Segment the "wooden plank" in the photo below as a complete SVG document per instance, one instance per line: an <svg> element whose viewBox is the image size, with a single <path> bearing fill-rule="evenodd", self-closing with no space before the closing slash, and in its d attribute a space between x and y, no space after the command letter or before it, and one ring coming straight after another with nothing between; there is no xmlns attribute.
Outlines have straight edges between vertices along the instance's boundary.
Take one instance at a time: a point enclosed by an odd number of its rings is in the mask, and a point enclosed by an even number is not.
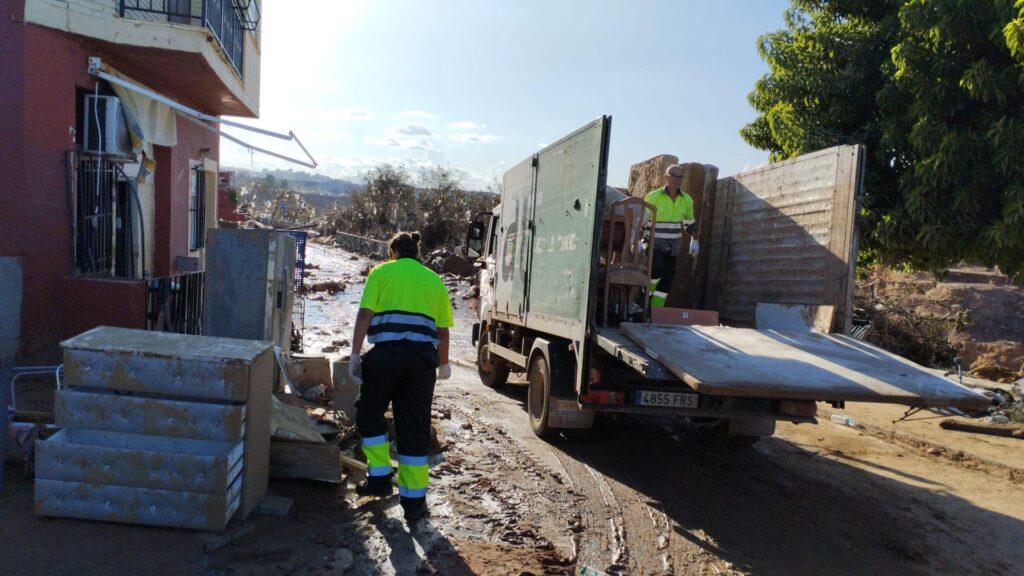
<svg viewBox="0 0 1024 576"><path fill-rule="evenodd" d="M187 401L180 401L121 395L77 389L63 389L57 391L55 397L55 424L62 428L76 428L183 438L188 438L236 442L242 439L245 426L245 406Z"/></svg>
<svg viewBox="0 0 1024 576"><path fill-rule="evenodd" d="M219 442L88 430L71 430L65 429L47 440L36 444L36 479L84 482L109 485L223 495L241 470L242 443Z"/></svg>
<svg viewBox="0 0 1024 576"><path fill-rule="evenodd" d="M869 344L840 335L706 326L666 326L623 323L619 329L683 381L701 393L734 396L832 401L857 401L891 403L915 406L955 406L974 409L989 406L989 400L973 390L932 374L914 363Z"/></svg>
<svg viewBox="0 0 1024 576"><path fill-rule="evenodd" d="M829 279L826 289L826 302L834 304L836 308L831 331L845 334L849 332L852 321L852 290L849 283L851 278L851 268L855 265L856 253L851 250L854 244L858 180L862 147L856 146L848 146L837 149L836 183L833 199L833 214L828 247L832 257Z"/></svg>
<svg viewBox="0 0 1024 576"><path fill-rule="evenodd" d="M37 479L35 483L35 510L38 515L63 517L192 529L222 531L240 503L240 481L236 481L225 494L216 495L191 492L160 490L45 479Z"/></svg>
<svg viewBox="0 0 1024 576"><path fill-rule="evenodd" d="M729 270L728 264L731 245L730 239L732 235L732 217L734 209L737 183L732 177L718 182L715 198L718 205L715 209L716 218L721 217L720 222L714 222L719 226L714 226L711 231L712 245L705 248L710 249L715 249L717 257L712 263L709 253L709 269L704 300L708 309L715 309L720 311L720 299L722 291L728 280Z"/></svg>
<svg viewBox="0 0 1024 576"><path fill-rule="evenodd" d="M704 167L704 184L699 208L695 207L698 211L699 230L698 237L701 247L701 251L698 255L694 273L694 279L689 294L688 308L704 308L705 295L710 256L712 224L715 216L715 196L717 192L718 167L707 163Z"/></svg>
<svg viewBox="0 0 1024 576"><path fill-rule="evenodd" d="M261 355L254 359L248 367L246 413L246 431L244 461L244 477L240 513L243 519L253 511L268 488L273 388L277 368L271 348L267 347Z"/></svg>
<svg viewBox="0 0 1024 576"><path fill-rule="evenodd" d="M270 454L269 475L276 478L299 478L334 483L342 483L341 456L339 448L335 444L273 439L270 444Z"/></svg>
<svg viewBox="0 0 1024 576"><path fill-rule="evenodd" d="M978 423L970 423L949 419L940 422L940 427L945 429L996 436L1024 439L1024 427L1016 426L1007 426Z"/></svg>

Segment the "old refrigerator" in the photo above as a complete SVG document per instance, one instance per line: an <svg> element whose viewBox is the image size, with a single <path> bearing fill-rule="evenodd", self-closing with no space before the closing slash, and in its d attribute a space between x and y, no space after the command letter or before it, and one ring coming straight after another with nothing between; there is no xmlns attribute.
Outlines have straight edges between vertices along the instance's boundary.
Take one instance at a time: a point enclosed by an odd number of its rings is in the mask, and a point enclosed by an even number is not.
<svg viewBox="0 0 1024 576"><path fill-rule="evenodd" d="M294 269L296 256L295 239L286 234L270 230L211 229L206 252L206 273L202 327L202 335L270 341L285 351L290 349Z"/></svg>

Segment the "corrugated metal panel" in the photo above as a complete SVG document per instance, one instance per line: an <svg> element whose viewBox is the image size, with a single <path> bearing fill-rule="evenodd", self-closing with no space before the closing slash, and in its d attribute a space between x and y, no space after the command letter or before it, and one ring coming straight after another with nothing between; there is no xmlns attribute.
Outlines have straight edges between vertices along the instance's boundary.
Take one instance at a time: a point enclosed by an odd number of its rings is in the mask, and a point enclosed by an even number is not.
<svg viewBox="0 0 1024 576"><path fill-rule="evenodd" d="M832 305L837 309L833 331L845 331L852 302L852 267L855 261L855 217L862 151L861 146L840 146L718 181L713 215L706 298L706 307L718 310L723 321L734 325L753 326L756 303L761 302Z"/></svg>

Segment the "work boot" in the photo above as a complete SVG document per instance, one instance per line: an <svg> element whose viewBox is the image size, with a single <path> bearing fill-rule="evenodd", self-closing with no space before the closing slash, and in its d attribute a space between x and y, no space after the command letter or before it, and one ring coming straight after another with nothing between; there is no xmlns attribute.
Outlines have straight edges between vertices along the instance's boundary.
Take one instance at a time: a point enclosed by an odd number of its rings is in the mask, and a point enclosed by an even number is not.
<svg viewBox="0 0 1024 576"><path fill-rule="evenodd" d="M429 510L427 507L425 498L402 498L401 503L404 513L404 517L407 523L412 526L419 522L420 520L429 516Z"/></svg>
<svg viewBox="0 0 1024 576"><path fill-rule="evenodd" d="M380 498L392 496L394 492L391 481L392 475L385 476L369 476L361 483L356 486L356 493L360 496L380 497Z"/></svg>

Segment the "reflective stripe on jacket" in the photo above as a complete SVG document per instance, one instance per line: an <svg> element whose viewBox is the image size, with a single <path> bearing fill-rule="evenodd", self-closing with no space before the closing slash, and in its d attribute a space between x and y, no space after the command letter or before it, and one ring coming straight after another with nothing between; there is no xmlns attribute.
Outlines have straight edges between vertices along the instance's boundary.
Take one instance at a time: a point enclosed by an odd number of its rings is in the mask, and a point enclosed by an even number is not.
<svg viewBox="0 0 1024 576"><path fill-rule="evenodd" d="M452 310L447 288L438 275L413 258L400 258L377 266L368 274L359 308L365 308L374 312L367 334L369 343L400 342L418 342L439 346L438 328L448 328L453 326Z"/></svg>

